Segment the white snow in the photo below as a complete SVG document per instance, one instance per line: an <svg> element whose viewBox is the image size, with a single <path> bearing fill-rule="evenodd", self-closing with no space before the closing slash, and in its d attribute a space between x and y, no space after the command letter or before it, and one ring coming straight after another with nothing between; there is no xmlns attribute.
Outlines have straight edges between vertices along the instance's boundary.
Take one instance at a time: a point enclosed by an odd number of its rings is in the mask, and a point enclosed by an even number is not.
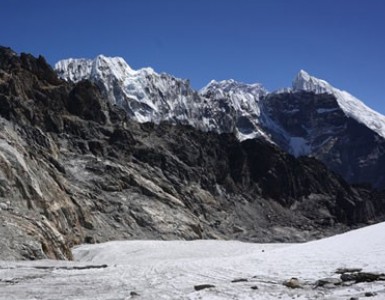
<svg viewBox="0 0 385 300"><path fill-rule="evenodd" d="M94 59L68 59L60 61L55 64L55 69L61 78L77 82L83 79L87 79L103 85L107 98L110 103L118 105L127 111L128 115L133 119L141 123L148 122L158 123L167 120L179 119L191 125L197 125L191 117L182 114L186 112L192 115L201 115L200 111L200 97L197 102L192 98L193 91L189 86L188 81L176 78L170 75L157 73L150 67L134 70L120 57L107 57L103 55L99 55Z"/></svg>
<svg viewBox="0 0 385 300"><path fill-rule="evenodd" d="M319 279L327 277L338 277L334 270L342 267L363 268L363 271L385 273L385 222L364 228L321 240L302 244L257 244L228 241L201 240L197 241L117 241L94 245L82 245L73 250L77 262L36 261L32 262L0 262L0 299L185 299L342 299L350 299L350 297L363 297L366 292L374 292L378 294L370 299L385 299L385 287L382 281L329 288L314 288L314 283ZM292 277L298 278L303 285L303 289L289 289L281 284ZM200 284L211 284L215 287L195 292L194 287ZM70 269L74 267L92 266L97 268L78 270ZM239 278L248 280L243 282L231 282ZM107 263L107 268L97 267ZM250 289L255 285L259 289Z"/></svg>
<svg viewBox="0 0 385 300"><path fill-rule="evenodd" d="M224 115L228 115L232 117L235 123L241 118L249 120L249 125L253 128L247 128L246 133L241 126L235 126L235 133L240 141L262 136L267 140L270 141L269 136L260 128L261 108L260 99L268 94L267 90L260 83L248 84L231 79L229 80L217 81L213 80L206 86L199 91L199 94L206 99L210 99L210 109L215 116L217 111L221 111ZM227 114L226 112L223 103L225 102L228 110ZM248 131L252 129L252 133Z"/></svg>
<svg viewBox="0 0 385 300"><path fill-rule="evenodd" d="M159 123L163 121L177 122L183 124L188 124L205 131L226 132L236 132L243 139L263 135L269 140L268 136L261 130L259 124L260 110L259 99L268 93L260 83L244 84L231 79L218 82L213 80L203 89L198 93L191 88L188 81L177 78L167 74L159 74L150 68L134 70L120 57L107 57L102 54L93 59L68 59L60 61L55 65L55 69L61 78L76 82L85 79L91 80L104 87L104 91L110 103L116 104L125 109L129 116L140 123L147 122ZM240 117L246 117L250 122L245 128L237 128L237 122ZM214 96L206 98L204 94L209 92Z"/></svg>
<svg viewBox="0 0 385 300"><path fill-rule="evenodd" d="M122 81L126 76L134 75L138 72L135 71L127 64L123 58L119 57L107 57L103 55L98 55L95 59L91 59L79 58L80 59L71 58L62 60L56 63L54 67L59 73L59 76L66 80L70 80L74 82L77 82L84 79L89 79L93 77L103 78L106 74L114 77Z"/></svg>
<svg viewBox="0 0 385 300"><path fill-rule="evenodd" d="M335 96L339 105L346 115L365 125L380 135L385 138L385 116L384 116L368 107L364 103L347 92L338 89L334 87L326 81L309 75L305 70L301 70L296 77L293 83L293 90L296 91L300 90L309 91L320 94L321 93L327 93Z"/></svg>
<svg viewBox="0 0 385 300"><path fill-rule="evenodd" d="M310 154L311 150L311 148L309 145L307 140L301 137L290 137L289 144L292 154L297 157L302 155L306 155Z"/></svg>
<svg viewBox="0 0 385 300"><path fill-rule="evenodd" d="M338 108L319 108L318 110L317 108L317 113L323 114L321 113L327 113L335 111L338 111Z"/></svg>
<svg viewBox="0 0 385 300"><path fill-rule="evenodd" d="M258 132L253 132L248 134L244 134L240 132L237 132L236 135L237 139L242 142L243 141L250 139L252 139L256 138L260 136L262 136L266 133L260 134L256 133Z"/></svg>

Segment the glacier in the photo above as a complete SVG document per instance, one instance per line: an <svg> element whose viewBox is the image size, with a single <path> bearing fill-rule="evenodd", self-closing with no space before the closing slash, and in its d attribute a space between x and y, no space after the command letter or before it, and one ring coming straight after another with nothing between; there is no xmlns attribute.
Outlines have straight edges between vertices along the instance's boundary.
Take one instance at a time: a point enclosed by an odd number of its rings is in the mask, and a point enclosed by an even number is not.
<svg viewBox="0 0 385 300"><path fill-rule="evenodd" d="M299 244L269 244L247 243L236 241L201 240L193 241L143 241L139 240L127 241L114 241L98 244L88 244L77 246L72 250L76 261L61 261L43 260L18 262L0 261L0 299L75 299L79 300L96 299L261 299L328 299L341 300L365 297L371 292L371 299L384 299L385 295L383 281L364 282L358 283L348 282L339 285L317 286L317 280L331 278L338 281L340 275L335 273L338 268L357 268L378 274L384 274L385 258L385 223L378 224L320 240ZM289 289L282 283L293 277L297 278L303 288ZM205 284L213 287L200 290L193 288Z"/></svg>

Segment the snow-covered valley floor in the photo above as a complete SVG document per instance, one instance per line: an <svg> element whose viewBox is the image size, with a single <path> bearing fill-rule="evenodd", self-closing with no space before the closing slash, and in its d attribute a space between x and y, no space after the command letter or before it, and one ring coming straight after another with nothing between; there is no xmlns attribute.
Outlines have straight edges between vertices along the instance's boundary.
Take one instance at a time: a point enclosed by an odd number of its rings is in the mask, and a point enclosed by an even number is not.
<svg viewBox="0 0 385 300"><path fill-rule="evenodd" d="M355 283L345 282L339 286L315 287L315 281L326 277L340 278L335 272L337 268L362 268L364 272L385 273L385 222L333 237L303 244L256 244L233 241L122 241L93 245L82 245L72 250L77 261L72 262L58 261L0 262L0 299L237 299L349 299L353 297L372 297L366 299L385 299L385 281ZM297 277L302 287L294 289L286 287L281 283L293 277ZM205 284L214 286L197 291L194 287Z"/></svg>

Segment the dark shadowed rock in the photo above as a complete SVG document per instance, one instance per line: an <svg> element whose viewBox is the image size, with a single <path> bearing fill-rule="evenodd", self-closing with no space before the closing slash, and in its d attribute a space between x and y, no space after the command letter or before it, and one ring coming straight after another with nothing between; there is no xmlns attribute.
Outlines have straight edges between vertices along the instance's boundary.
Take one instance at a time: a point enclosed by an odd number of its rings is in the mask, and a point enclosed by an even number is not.
<svg viewBox="0 0 385 300"><path fill-rule="evenodd" d="M340 277L342 281L353 281L357 283L362 282L384 281L385 281L385 275L383 274L374 273L364 272L358 272L356 273L346 273L341 275Z"/></svg>
<svg viewBox="0 0 385 300"><path fill-rule="evenodd" d="M203 284L199 285L195 285L194 288L197 292L198 291L205 289L211 288L215 288L215 285L207 284Z"/></svg>
<svg viewBox="0 0 385 300"><path fill-rule="evenodd" d="M332 287L337 286L342 284L342 280L338 278L323 278L318 280L317 280L315 284L315 287Z"/></svg>
<svg viewBox="0 0 385 300"><path fill-rule="evenodd" d="M233 283L245 282L248 282L248 279L244 278L238 278L231 281Z"/></svg>
<svg viewBox="0 0 385 300"><path fill-rule="evenodd" d="M377 295L377 293L373 292L365 292L364 296L365 294L365 297L373 297Z"/></svg>
<svg viewBox="0 0 385 300"><path fill-rule="evenodd" d="M277 93L269 94L263 102L263 106L271 122L277 125L273 128L267 128L268 132L271 132L273 140L285 150L298 156L307 155L318 159L349 182L361 184L366 183L383 190L385 186L385 175L383 171L385 166L385 139L353 118L348 117L338 104L337 100L332 94L316 94L312 92L298 91L297 92ZM306 147L293 147L293 141L287 137L294 137L299 141L306 141Z"/></svg>
<svg viewBox="0 0 385 300"><path fill-rule="evenodd" d="M334 272L337 274L354 273L363 271L362 270L362 268L339 268Z"/></svg>
<svg viewBox="0 0 385 300"><path fill-rule="evenodd" d="M104 112L107 108L106 109L107 103L100 102L101 95L95 85L88 81L81 81L76 85L70 93L68 99L68 109L69 113L76 115L86 120L91 120L103 124L106 122L106 116Z"/></svg>

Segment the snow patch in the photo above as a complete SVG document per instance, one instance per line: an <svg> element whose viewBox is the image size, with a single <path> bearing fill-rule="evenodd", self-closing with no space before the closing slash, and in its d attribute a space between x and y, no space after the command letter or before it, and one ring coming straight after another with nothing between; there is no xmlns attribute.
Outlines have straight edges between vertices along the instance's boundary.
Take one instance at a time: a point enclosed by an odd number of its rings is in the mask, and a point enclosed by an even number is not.
<svg viewBox="0 0 385 300"><path fill-rule="evenodd" d="M302 156L310 154L311 150L311 148L309 145L307 140L301 137L290 137L289 143L290 149L293 155L297 157L300 156Z"/></svg>
<svg viewBox="0 0 385 300"><path fill-rule="evenodd" d="M333 112L338 110L338 108L320 108L316 110L318 114L319 112L319 114Z"/></svg>

